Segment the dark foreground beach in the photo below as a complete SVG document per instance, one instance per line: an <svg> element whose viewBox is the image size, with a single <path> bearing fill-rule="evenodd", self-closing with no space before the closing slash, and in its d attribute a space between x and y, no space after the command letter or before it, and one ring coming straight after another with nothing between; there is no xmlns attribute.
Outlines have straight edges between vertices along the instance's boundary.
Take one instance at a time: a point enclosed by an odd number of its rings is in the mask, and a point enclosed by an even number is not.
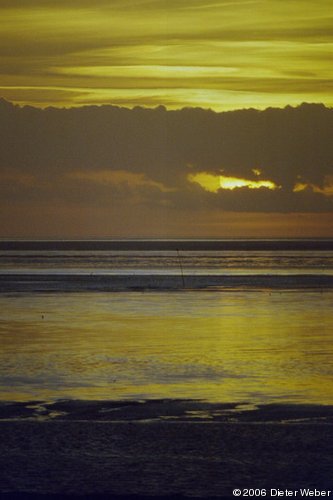
<svg viewBox="0 0 333 500"><path fill-rule="evenodd" d="M106 498L138 498L157 497L188 498L232 497L233 488L240 489L244 498L248 489L266 490L266 497L279 490L299 491L296 497L301 498L300 489L333 491L333 407L316 405L268 405L256 408L246 404L217 404L186 400L122 401L72 401L18 403L1 403L0 408L1 440L0 444L1 498L36 498L53 495L60 498L99 495Z"/></svg>

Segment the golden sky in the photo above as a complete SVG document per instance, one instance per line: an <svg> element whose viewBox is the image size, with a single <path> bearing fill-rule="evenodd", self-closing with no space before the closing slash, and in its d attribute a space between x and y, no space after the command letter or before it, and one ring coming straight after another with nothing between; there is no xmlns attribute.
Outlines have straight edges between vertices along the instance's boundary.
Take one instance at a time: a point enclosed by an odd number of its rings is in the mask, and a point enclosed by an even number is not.
<svg viewBox="0 0 333 500"><path fill-rule="evenodd" d="M270 106L279 107L307 102L321 102L329 106L333 105L332 82L333 4L330 0L73 0L0 0L1 31L0 36L0 95L19 104L32 104L40 107L111 103L131 107L135 105L152 106L163 104L170 109L193 106L224 110L248 107L263 108Z"/></svg>
<svg viewBox="0 0 333 500"><path fill-rule="evenodd" d="M333 143L331 135L333 124L333 0L0 0L0 95L7 100L0 100L0 237L48 238L57 237L236 237L333 236ZM262 111L237 111L244 108L256 108ZM92 105L114 104L123 108ZM209 108L215 112L189 108Z"/></svg>

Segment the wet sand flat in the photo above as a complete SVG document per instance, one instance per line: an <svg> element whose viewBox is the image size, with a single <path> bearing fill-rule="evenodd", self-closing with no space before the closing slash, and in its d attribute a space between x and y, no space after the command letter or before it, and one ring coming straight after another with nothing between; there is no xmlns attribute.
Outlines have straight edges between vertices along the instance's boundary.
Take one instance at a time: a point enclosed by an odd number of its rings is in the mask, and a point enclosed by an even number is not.
<svg viewBox="0 0 333 500"><path fill-rule="evenodd" d="M237 413L233 405L213 410L202 403L176 402L174 408L171 402L161 401L142 412L142 405L129 405L131 418L126 418L126 407L113 402L108 409L101 403L73 402L74 413L43 420L41 410L39 418L9 418L9 413L0 423L1 434L0 453L0 481L2 494L16 493L72 495L86 495L133 496L138 498L148 496L198 497L203 498L232 496L233 488L297 489L302 488L333 489L333 429L331 408L276 406ZM109 410L113 414L113 408L121 408L118 417L105 417ZM168 418L155 416L168 408ZM96 419L96 407L103 418ZM62 402L62 408L72 406L67 402ZM189 418L180 413L185 408ZM216 413L216 417L211 418L210 412Z"/></svg>

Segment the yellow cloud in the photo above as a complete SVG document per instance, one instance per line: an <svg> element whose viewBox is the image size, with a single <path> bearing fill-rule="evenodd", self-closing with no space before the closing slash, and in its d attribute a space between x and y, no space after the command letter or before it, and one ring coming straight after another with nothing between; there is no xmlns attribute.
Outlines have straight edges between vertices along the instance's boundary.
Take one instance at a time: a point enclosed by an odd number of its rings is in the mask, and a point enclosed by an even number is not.
<svg viewBox="0 0 333 500"><path fill-rule="evenodd" d="M293 192L300 192L308 189L314 192L314 193L318 193L328 197L333 196L333 176L326 176L324 180L324 184L323 187L321 187L317 185L312 183L302 182L297 182L293 188Z"/></svg>
<svg viewBox="0 0 333 500"><path fill-rule="evenodd" d="M29 174L24 173L19 171L12 172L8 170L6 172L6 170L0 174L0 181L4 182L8 182L21 185L27 188L32 187L36 184L36 180L34 176Z"/></svg>
<svg viewBox="0 0 333 500"><path fill-rule="evenodd" d="M112 66L92 66L82 67L54 68L54 72L61 74L102 77L111 77L144 78L173 78L177 79L192 78L198 79L200 76L209 77L215 77L223 75L235 73L237 71L235 68L225 67L227 68L219 67L185 66L161 65L155 64L157 65L134 65L120 66L116 65Z"/></svg>
<svg viewBox="0 0 333 500"><path fill-rule="evenodd" d="M273 190L281 188L281 186L279 186L272 181L268 180L251 180L242 178L232 177L221 175L215 175L209 174L205 172L201 172L197 174L189 174L187 179L191 182L199 184L204 190L215 193L222 189L229 190L233 190L239 188L257 189L264 188ZM257 169L256 171L256 175L260 175L257 172L259 172Z"/></svg>
<svg viewBox="0 0 333 500"><path fill-rule="evenodd" d="M205 190L210 192L217 193L221 186L220 183L220 177L215 175L209 174L205 172L201 172L201 173L194 174L190 174L186 177L190 182L198 184Z"/></svg>
<svg viewBox="0 0 333 500"><path fill-rule="evenodd" d="M331 83L333 75L331 60L333 41L331 26L331 11L326 0L293 0L285 3L281 9L281 0L241 0L237 1L173 0L138 1L74 0L52 2L39 0L5 1L0 9L3 26L0 35L1 74L0 93L11 100L24 104L30 103L43 107L50 105L73 105L101 103L123 104L130 107L139 103L146 106L165 105L170 108L189 106L210 107L218 111L246 107L264 108L270 106L298 105L302 102L322 102L329 106L333 105Z"/></svg>
<svg viewBox="0 0 333 500"><path fill-rule="evenodd" d="M92 182L97 184L101 184L115 186L123 186L131 188L146 187L154 188L159 190L162 192L170 192L174 189L168 188L161 183L148 178L144 174L138 173L134 173L123 170L105 170L87 171L73 171L67 174L65 177L76 180Z"/></svg>

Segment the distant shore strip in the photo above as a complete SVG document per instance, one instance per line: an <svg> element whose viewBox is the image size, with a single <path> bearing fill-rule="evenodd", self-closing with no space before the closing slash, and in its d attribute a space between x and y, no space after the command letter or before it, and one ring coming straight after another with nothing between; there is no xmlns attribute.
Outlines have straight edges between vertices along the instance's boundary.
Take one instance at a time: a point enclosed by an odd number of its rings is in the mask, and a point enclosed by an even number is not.
<svg viewBox="0 0 333 500"><path fill-rule="evenodd" d="M301 289L328 290L333 288L333 275L310 274L240 275L184 275L184 280L181 275L170 274L128 275L113 274L71 273L4 273L0 275L0 293L17 292L62 292L99 291L103 292L112 291L140 291L159 290L163 291L180 290L207 290L216 291L244 289L265 290L284 289L288 290Z"/></svg>

